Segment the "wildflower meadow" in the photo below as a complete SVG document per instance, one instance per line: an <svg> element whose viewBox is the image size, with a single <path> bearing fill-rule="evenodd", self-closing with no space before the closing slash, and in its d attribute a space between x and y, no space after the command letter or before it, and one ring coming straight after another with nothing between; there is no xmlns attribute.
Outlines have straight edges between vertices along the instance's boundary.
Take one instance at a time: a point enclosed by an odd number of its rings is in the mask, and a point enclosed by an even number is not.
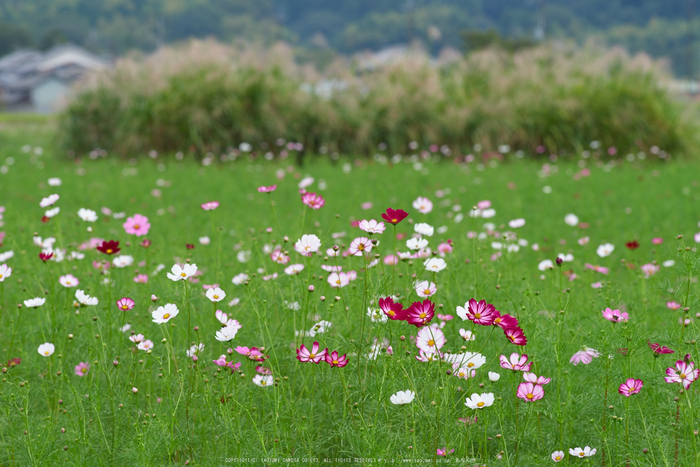
<svg viewBox="0 0 700 467"><path fill-rule="evenodd" d="M439 146L412 145L405 155L382 152L360 161L342 156L299 167L294 162L298 144L284 140L268 151L245 144L198 159L152 151L145 157L118 159L97 151L68 161L54 152L51 129L35 123L0 126L0 334L2 361L0 392L0 465L152 466L163 465L386 465L402 463L501 466L585 465L590 466L691 466L700 462L698 384L698 302L700 194L697 165L664 153L662 147L627 155L594 142L565 161L554 156L531 159L502 147L503 160L488 157L479 150L446 156Z"/></svg>

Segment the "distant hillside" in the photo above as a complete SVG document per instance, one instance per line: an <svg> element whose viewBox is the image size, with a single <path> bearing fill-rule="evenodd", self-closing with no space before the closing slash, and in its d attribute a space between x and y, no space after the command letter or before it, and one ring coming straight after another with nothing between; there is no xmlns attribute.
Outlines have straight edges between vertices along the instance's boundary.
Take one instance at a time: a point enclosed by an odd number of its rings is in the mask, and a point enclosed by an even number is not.
<svg viewBox="0 0 700 467"><path fill-rule="evenodd" d="M592 35L599 36L610 44L621 44L633 51L644 50L657 57L664 56L671 58L675 74L684 75L691 71L696 75L699 69L697 35L688 25L688 19L694 16L694 0L352 0L125 0L1 0L0 5L0 55L18 47L32 45L46 48L58 42L71 41L98 52L120 54L132 49L151 50L161 44L191 37L213 36L224 41L239 37L266 42L282 39L314 51L349 53L365 49L374 49L419 38L433 51L449 46L462 48L462 31L495 29L503 36L522 38L565 37L581 41Z"/></svg>

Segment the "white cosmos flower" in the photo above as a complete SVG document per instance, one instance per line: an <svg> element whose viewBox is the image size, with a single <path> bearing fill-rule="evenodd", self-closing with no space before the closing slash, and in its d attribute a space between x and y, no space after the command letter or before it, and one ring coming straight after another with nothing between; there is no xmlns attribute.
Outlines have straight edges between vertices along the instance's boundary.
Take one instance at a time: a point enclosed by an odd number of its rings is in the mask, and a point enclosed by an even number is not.
<svg viewBox="0 0 700 467"><path fill-rule="evenodd" d="M485 209L481 211L481 217L484 218L491 218L495 217L496 213L495 209Z"/></svg>
<svg viewBox="0 0 700 467"><path fill-rule="evenodd" d="M56 177L53 177L48 179L48 185L51 186L60 186L62 183L61 179Z"/></svg>
<svg viewBox="0 0 700 467"><path fill-rule="evenodd" d="M339 255L340 253L341 252L337 251L332 248L328 248L326 251L326 255L330 257L334 257Z"/></svg>
<svg viewBox="0 0 700 467"><path fill-rule="evenodd" d="M465 405L472 409L480 409L491 406L494 401L494 397L493 393L486 393L478 394L474 393L470 398L466 398Z"/></svg>
<svg viewBox="0 0 700 467"><path fill-rule="evenodd" d="M599 257L606 257L610 255L614 250L615 246L609 243L599 245L596 251Z"/></svg>
<svg viewBox="0 0 700 467"><path fill-rule="evenodd" d="M384 313L378 309L376 309L368 308L367 314L370 318L373 323L384 323L388 320L388 316Z"/></svg>
<svg viewBox="0 0 700 467"><path fill-rule="evenodd" d="M433 208L433 204L428 198L424 197L418 197L412 204L413 208L424 214L431 212Z"/></svg>
<svg viewBox="0 0 700 467"><path fill-rule="evenodd" d="M437 292L436 284L432 282L427 281L420 281L415 284L414 288L417 294L422 297L429 297L433 295Z"/></svg>
<svg viewBox="0 0 700 467"><path fill-rule="evenodd" d="M46 299L44 298L36 297L38 298L27 299L29 300L24 300L24 305L29 308L33 308L41 306L45 303Z"/></svg>
<svg viewBox="0 0 700 467"><path fill-rule="evenodd" d="M38 348L38 353L43 356L47 357L53 354L55 350L55 348L54 344L50 343L43 343L45 344L41 344Z"/></svg>
<svg viewBox="0 0 700 467"><path fill-rule="evenodd" d="M78 212L78 216L84 221L89 222L95 222L98 218L96 212L92 210L84 208L80 208Z"/></svg>
<svg viewBox="0 0 700 467"><path fill-rule="evenodd" d="M431 237L434 233L434 227L433 227L426 223L418 223L414 225L414 230L421 235Z"/></svg>
<svg viewBox="0 0 700 467"><path fill-rule="evenodd" d="M524 226L526 222L524 218L520 218L509 221L508 225L512 228L520 228Z"/></svg>
<svg viewBox="0 0 700 467"><path fill-rule="evenodd" d="M45 216L48 218L52 218L56 216L60 211L60 207L55 207L55 208L45 211Z"/></svg>
<svg viewBox="0 0 700 467"><path fill-rule="evenodd" d="M554 269L554 265L552 261L548 259L542 261L538 264L538 268L540 271L544 271L548 269Z"/></svg>
<svg viewBox="0 0 700 467"><path fill-rule="evenodd" d="M143 341L145 337L143 334L138 334L130 336L129 335L129 340L133 342L133 343L137 343L137 344Z"/></svg>
<svg viewBox="0 0 700 467"><path fill-rule="evenodd" d="M11 250L10 250L3 253L0 253L0 262L4 262L3 263L14 256L14 252Z"/></svg>
<svg viewBox="0 0 700 467"><path fill-rule="evenodd" d="M297 252L304 255L308 255L316 252L320 249L321 245L321 241L316 235L312 234L305 234L296 242L294 247Z"/></svg>
<svg viewBox="0 0 700 467"><path fill-rule="evenodd" d="M239 262L242 263L248 262L251 258L253 253L249 250L242 250L237 253L236 257ZM272 252L270 251L265 253L268 254Z"/></svg>
<svg viewBox="0 0 700 467"><path fill-rule="evenodd" d="M421 238L410 238L406 243L407 247L411 250L419 250L424 248L427 247L428 243L429 243L427 239Z"/></svg>
<svg viewBox="0 0 700 467"><path fill-rule="evenodd" d="M148 352L149 350L153 349L154 345L152 341L150 340L145 340L138 343L137 347L139 350L143 350Z"/></svg>
<svg viewBox="0 0 700 467"><path fill-rule="evenodd" d="M273 376L269 375L261 375L259 374L254 377L252 381L253 381L253 383L261 387L269 387L273 386L274 382Z"/></svg>
<svg viewBox="0 0 700 467"><path fill-rule="evenodd" d="M506 249L507 249L507 252L511 253L515 253L519 251L520 247L520 245L516 244L509 244Z"/></svg>
<svg viewBox="0 0 700 467"><path fill-rule="evenodd" d="M160 307L152 312L153 322L157 324L167 323L171 319L175 317L179 312L177 306L173 304L167 304Z"/></svg>
<svg viewBox="0 0 700 467"><path fill-rule="evenodd" d="M210 244L210 238L207 236L202 236L204 237L199 237L199 240L200 244L205 246Z"/></svg>
<svg viewBox="0 0 700 467"><path fill-rule="evenodd" d="M4 280L10 277L12 273L12 268L7 266L6 264L1 264L0 267L0 282L4 282Z"/></svg>
<svg viewBox="0 0 700 467"><path fill-rule="evenodd" d="M469 330L460 329L459 331L460 335L463 339L467 341L471 341L475 340L475 335Z"/></svg>
<svg viewBox="0 0 700 467"><path fill-rule="evenodd" d="M202 351L203 351L205 345L204 343L200 343L198 344L192 345L186 352L187 357L191 358L196 355L197 355Z"/></svg>
<svg viewBox="0 0 700 467"><path fill-rule="evenodd" d="M460 367L466 368L470 370L475 370L479 368L485 364L486 360L484 356L479 353L469 352L458 354L446 354L445 359L448 363L456 364Z"/></svg>
<svg viewBox="0 0 700 467"><path fill-rule="evenodd" d="M432 272L440 272L446 268L446 263L444 259L440 258L436 258L432 257L425 261L424 264L426 270Z"/></svg>
<svg viewBox="0 0 700 467"><path fill-rule="evenodd" d="M171 269L171 273L167 273L167 277L173 281L187 280L191 277L197 272L197 268L196 264L185 264L181 267L179 264L175 264Z"/></svg>
<svg viewBox="0 0 700 467"><path fill-rule="evenodd" d="M289 275L292 275L301 273L304 268L304 264L293 264L285 268L284 272Z"/></svg>
<svg viewBox="0 0 700 467"><path fill-rule="evenodd" d="M578 225L579 223L579 219L575 214L571 213L565 216L564 220L567 225L574 227Z"/></svg>
<svg viewBox="0 0 700 467"><path fill-rule="evenodd" d="M39 236L34 236L33 239L35 245L42 248L43 249L52 249L54 244L56 240L54 237L49 237L45 239L41 239L43 238Z"/></svg>
<svg viewBox="0 0 700 467"><path fill-rule="evenodd" d="M215 288L206 290L206 296L209 300L213 302L217 302L222 301L226 296L226 294L221 288L217 287Z"/></svg>
<svg viewBox="0 0 700 467"><path fill-rule="evenodd" d="M415 397L415 393L409 389L405 391L399 391L391 396L390 400L393 404L398 405L408 404L412 402Z"/></svg>
<svg viewBox="0 0 700 467"><path fill-rule="evenodd" d="M589 243L589 239L588 235L577 240L578 244L582 246L583 246Z"/></svg>
<svg viewBox="0 0 700 467"><path fill-rule="evenodd" d="M499 373L495 372L488 372L488 376L490 380L490 381L495 382L499 380L501 375Z"/></svg>
<svg viewBox="0 0 700 467"><path fill-rule="evenodd" d="M314 183L314 178L310 176L306 176L299 182L298 187L302 189L304 189Z"/></svg>
<svg viewBox="0 0 700 467"><path fill-rule="evenodd" d="M92 297L88 295L82 290L78 289L75 294L76 299L80 304L84 306L88 306L97 305L99 302L96 297Z"/></svg>
<svg viewBox="0 0 700 467"><path fill-rule="evenodd" d="M580 458L593 456L598 451L595 449L593 449L588 446L585 446L584 450L579 447L574 448L570 448L569 451L570 455Z"/></svg>
<svg viewBox="0 0 700 467"><path fill-rule="evenodd" d="M500 242L492 242L491 245L492 248L496 250L500 250L503 249L503 244Z"/></svg>
<svg viewBox="0 0 700 467"><path fill-rule="evenodd" d="M662 264L664 267L671 267L675 265L675 261L671 259L671 260L664 261Z"/></svg>
<svg viewBox="0 0 700 467"><path fill-rule="evenodd" d="M134 261L133 257L129 255L119 255L112 260L112 264L116 267L119 268L123 268L132 265Z"/></svg>
<svg viewBox="0 0 700 467"><path fill-rule="evenodd" d="M560 253L558 256L558 258L562 259L563 262L570 262L574 261L574 257L573 255L569 253L569 254Z"/></svg>
<svg viewBox="0 0 700 467"><path fill-rule="evenodd" d="M382 234L385 230L385 226L383 222L379 222L373 219L371 220L362 220L359 224L359 228L364 231L373 234Z"/></svg>
<svg viewBox="0 0 700 467"><path fill-rule="evenodd" d="M323 333L327 331L332 325L332 323L328 321L324 320L322 320L315 324L307 334L309 337L313 337L317 334Z"/></svg>
<svg viewBox="0 0 700 467"><path fill-rule="evenodd" d="M61 197L57 194L52 194L47 197L42 199L40 202L40 206L41 208L45 208L54 204Z"/></svg>
<svg viewBox="0 0 700 467"><path fill-rule="evenodd" d="M232 283L236 285L240 285L247 281L250 277L248 275L244 273L240 273L232 278Z"/></svg>

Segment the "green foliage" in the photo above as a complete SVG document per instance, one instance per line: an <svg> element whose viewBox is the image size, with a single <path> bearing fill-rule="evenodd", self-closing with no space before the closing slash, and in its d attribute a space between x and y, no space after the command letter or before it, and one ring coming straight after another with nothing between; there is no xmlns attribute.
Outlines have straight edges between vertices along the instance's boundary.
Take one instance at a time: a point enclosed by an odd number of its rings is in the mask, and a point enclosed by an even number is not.
<svg viewBox="0 0 700 467"><path fill-rule="evenodd" d="M325 77L303 78L304 69L291 63L265 59L249 60L243 52L210 43L194 43L189 46L137 62L124 62L80 94L60 119L61 146L78 155L100 148L125 156L141 155L153 149L163 152L221 152L244 141L257 147L272 147L278 138L303 142L310 153L337 151L371 156L381 142L387 144L391 151L406 151L409 143L449 145L453 153L468 153L476 143L491 151L503 144L532 153L543 144L547 154L584 148L592 141L634 152L656 146L673 153L684 153L695 136L694 126L683 117L683 108L660 87L660 76L650 63L638 63L619 53L593 49L532 48L512 54L499 50L487 50L438 68L418 56L407 56L397 62L359 75L336 63Z"/></svg>
<svg viewBox="0 0 700 467"><path fill-rule="evenodd" d="M486 31L476 30L471 30L463 31L462 35L465 43L464 49L469 53L479 51L491 47L497 47L509 52L514 52L526 48L534 47L536 43L532 38L510 38L501 36L494 28Z"/></svg>

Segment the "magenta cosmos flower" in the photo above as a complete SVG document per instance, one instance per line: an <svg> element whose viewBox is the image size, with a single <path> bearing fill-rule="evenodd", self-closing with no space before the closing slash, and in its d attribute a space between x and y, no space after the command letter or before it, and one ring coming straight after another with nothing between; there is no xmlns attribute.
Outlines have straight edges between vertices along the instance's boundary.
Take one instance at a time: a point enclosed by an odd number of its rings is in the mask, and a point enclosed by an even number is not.
<svg viewBox="0 0 700 467"><path fill-rule="evenodd" d="M123 297L116 302L118 308L123 311L130 311L135 305L135 301L128 297Z"/></svg>
<svg viewBox="0 0 700 467"><path fill-rule="evenodd" d="M406 310L407 314L406 320L410 324L420 327L430 322L434 315L435 304L433 304L428 298L422 302L413 302L411 306Z"/></svg>
<svg viewBox="0 0 700 467"><path fill-rule="evenodd" d="M386 212L381 214L381 216L383 219L391 224L395 225L402 221L408 216L407 212L401 209L397 209L387 208Z"/></svg>
<svg viewBox="0 0 700 467"><path fill-rule="evenodd" d="M220 203L217 201L209 201L211 202L206 202L202 204L201 203L201 208L206 211L210 211L215 209L219 207Z"/></svg>
<svg viewBox="0 0 700 467"><path fill-rule="evenodd" d="M82 362L75 366L74 371L76 375L81 377L86 375L89 370L89 365L86 363Z"/></svg>
<svg viewBox="0 0 700 467"><path fill-rule="evenodd" d="M257 191L261 193L270 193L276 190L277 186L276 183L275 185L267 186L261 186L257 188Z"/></svg>
<svg viewBox="0 0 700 467"><path fill-rule="evenodd" d="M407 311L409 310L404 310L402 305L399 303L397 303L390 297L379 299L379 307L384 314L393 320L405 320L407 317Z"/></svg>
<svg viewBox="0 0 700 467"><path fill-rule="evenodd" d="M675 363L675 368L671 367L666 370L667 376L664 378L667 383L682 383L683 387L687 390L694 380L695 381L700 375L700 369L694 369L694 362L685 362L684 360L680 360Z"/></svg>
<svg viewBox="0 0 700 467"><path fill-rule="evenodd" d="M302 194L302 203L313 209L317 210L324 206L325 202L322 196L318 195L315 193L311 193L307 192L307 193Z"/></svg>
<svg viewBox="0 0 700 467"><path fill-rule="evenodd" d="M570 361L574 366L578 365L578 363L589 364L591 363L593 358L601 356L597 350L590 348L585 347L583 350L577 352L571 357Z"/></svg>
<svg viewBox="0 0 700 467"><path fill-rule="evenodd" d="M504 355L500 355L500 366L505 369L509 369L513 371L519 371L530 372L531 362L528 362L528 355L524 354L522 356L517 353L512 353L509 360Z"/></svg>
<svg viewBox="0 0 700 467"><path fill-rule="evenodd" d="M518 320L512 316L508 314L501 315L499 311L495 310L495 317L492 324L499 327L503 329L517 328L519 325Z"/></svg>
<svg viewBox="0 0 700 467"><path fill-rule="evenodd" d="M127 234L138 236L142 236L147 234L151 226L149 222L148 223L148 218L139 214L135 214L133 217L129 217L123 225L123 227Z"/></svg>
<svg viewBox="0 0 700 467"><path fill-rule="evenodd" d="M619 311L621 310L615 309L614 310L607 308L602 311L602 316L606 319L614 323L619 322L627 322L629 318L628 313Z"/></svg>
<svg viewBox="0 0 700 467"><path fill-rule="evenodd" d="M325 355L325 361L332 367L336 367L341 368L347 365L348 361L346 354L340 357L337 351L330 352Z"/></svg>
<svg viewBox="0 0 700 467"><path fill-rule="evenodd" d="M504 334L509 340L512 344L520 346L524 346L527 344L527 340L521 328L517 327L515 328L508 328L504 329Z"/></svg>
<svg viewBox="0 0 700 467"><path fill-rule="evenodd" d="M456 310L458 315L464 320L470 320L477 324L488 326L493 324L497 316L497 312L494 306L485 302L485 299L478 302L472 298L462 307L458 306Z"/></svg>
<svg viewBox="0 0 700 467"><path fill-rule="evenodd" d="M519 384L516 395L527 402L533 402L537 400L542 399L544 395L544 388L540 385L534 384L530 382L524 382Z"/></svg>
<svg viewBox="0 0 700 467"><path fill-rule="evenodd" d="M311 362L317 364L324 360L328 352L328 349L320 350L320 345L318 342L314 342L312 346L311 350L307 349L303 343L300 348L296 350L297 354L297 359L302 362Z"/></svg>
<svg viewBox="0 0 700 467"><path fill-rule="evenodd" d="M641 379L637 379L629 378L625 382L621 384L618 390L619 393L629 398L632 394L636 394L640 392L643 386L643 382Z"/></svg>
<svg viewBox="0 0 700 467"><path fill-rule="evenodd" d="M654 356L657 357L662 354L671 354L675 352L669 348L665 346L661 346L660 344L656 343L652 343L648 341L648 344L651 349L654 353Z"/></svg>

